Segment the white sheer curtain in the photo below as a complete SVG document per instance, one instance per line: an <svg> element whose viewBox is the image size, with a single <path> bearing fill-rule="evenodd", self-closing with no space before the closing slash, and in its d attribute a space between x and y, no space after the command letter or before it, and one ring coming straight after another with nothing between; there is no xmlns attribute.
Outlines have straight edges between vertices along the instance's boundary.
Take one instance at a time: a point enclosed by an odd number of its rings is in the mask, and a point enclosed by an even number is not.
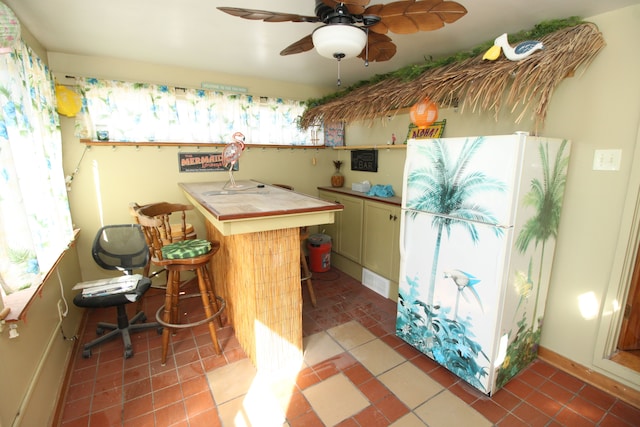
<svg viewBox="0 0 640 427"><path fill-rule="evenodd" d="M76 120L76 135L80 138L96 139L96 133L99 129L107 131L109 140L135 142L184 142L221 143L230 142L231 135L238 131L244 133L247 144L300 145L322 145L311 131L299 130L297 123L304 110L303 102L277 98L255 97L251 95L194 89L175 88L163 85L83 78L77 78L78 87L83 99L83 108Z"/></svg>
<svg viewBox="0 0 640 427"><path fill-rule="evenodd" d="M4 296L24 292L33 293L59 257L73 239L73 232L62 165L62 149L53 78L48 68L26 44L22 42L12 52L0 56L0 280Z"/></svg>

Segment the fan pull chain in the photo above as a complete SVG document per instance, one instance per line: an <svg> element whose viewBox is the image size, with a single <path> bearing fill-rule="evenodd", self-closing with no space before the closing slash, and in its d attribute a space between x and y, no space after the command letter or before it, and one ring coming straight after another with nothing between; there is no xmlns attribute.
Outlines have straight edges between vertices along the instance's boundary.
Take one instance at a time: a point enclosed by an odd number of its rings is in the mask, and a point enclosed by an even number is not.
<svg viewBox="0 0 640 427"><path fill-rule="evenodd" d="M365 64L364 62L365 67L368 67L369 65L368 55L369 51L369 28L365 28L366 37L365 52Z"/></svg>
<svg viewBox="0 0 640 427"><path fill-rule="evenodd" d="M341 53L336 53L332 56L337 59L337 75L338 73L337 80L337 86L340 87L341 85L341 78L340 69L341 59L345 57L345 54Z"/></svg>

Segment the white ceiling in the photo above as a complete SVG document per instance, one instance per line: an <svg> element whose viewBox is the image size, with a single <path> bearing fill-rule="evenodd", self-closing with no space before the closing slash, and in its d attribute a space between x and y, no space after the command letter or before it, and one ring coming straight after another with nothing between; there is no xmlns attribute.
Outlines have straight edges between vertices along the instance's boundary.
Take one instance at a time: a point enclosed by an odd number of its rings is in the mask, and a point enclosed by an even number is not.
<svg viewBox="0 0 640 427"><path fill-rule="evenodd" d="M310 33L320 24L287 22L269 23L240 19L216 10L217 5L285 12L314 16L315 0L4 0L48 51L85 55L120 58L278 80L336 87L337 62L319 56L314 50L294 55L280 56L279 51ZM419 63L431 57L436 58L462 51L494 38L504 32L511 33L530 28L544 20L579 16L584 18L640 2L634 0L456 0L468 10L467 14L456 22L436 31L404 35L389 34L398 48L397 54L389 62L371 63L367 69L359 58L341 62L342 87L412 64ZM389 3L389 0L371 0L370 4Z"/></svg>

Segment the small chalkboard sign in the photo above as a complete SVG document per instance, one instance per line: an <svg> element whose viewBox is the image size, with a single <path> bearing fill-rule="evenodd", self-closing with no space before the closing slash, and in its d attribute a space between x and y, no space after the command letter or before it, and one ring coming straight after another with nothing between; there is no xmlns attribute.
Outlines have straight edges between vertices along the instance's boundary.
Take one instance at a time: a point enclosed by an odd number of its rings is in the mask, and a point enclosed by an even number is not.
<svg viewBox="0 0 640 427"><path fill-rule="evenodd" d="M351 150L351 170L360 171L377 172L378 164L378 151L373 149L369 150Z"/></svg>

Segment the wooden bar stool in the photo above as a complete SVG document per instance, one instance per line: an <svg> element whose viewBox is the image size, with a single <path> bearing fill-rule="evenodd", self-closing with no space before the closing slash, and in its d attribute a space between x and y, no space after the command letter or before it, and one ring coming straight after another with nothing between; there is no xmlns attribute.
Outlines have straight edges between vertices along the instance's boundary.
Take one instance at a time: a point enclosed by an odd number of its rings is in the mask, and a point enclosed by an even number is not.
<svg viewBox="0 0 640 427"><path fill-rule="evenodd" d="M179 222L169 223L168 227L171 231L171 237L173 242L184 240L190 240L197 239L197 235L192 224L186 222L186 210L193 210L193 206L180 204L171 204L164 202L145 205L140 205L133 201L129 206L129 210L136 223L139 224L138 215L138 210L145 208L147 208L146 212L151 216L155 216L156 211L161 212L170 206L173 208L183 208ZM163 272L164 268L149 274L150 266L150 261L143 271L143 275L152 279Z"/></svg>
<svg viewBox="0 0 640 427"><path fill-rule="evenodd" d="M301 281L306 283L310 298L312 306L316 307L317 302L312 282L311 280L312 274L309 269L302 243L304 243L309 236L309 232L307 227L300 227L300 239L301 245L300 252L301 266L302 274Z"/></svg>
<svg viewBox="0 0 640 427"><path fill-rule="evenodd" d="M220 242L200 239L186 239L186 227L181 226L182 233L177 237L173 235L170 219L172 213L181 212L182 221L185 221L184 211L193 207L187 205L164 203L146 205L135 210L138 222L142 228L151 253L151 262L167 270L167 284L164 305L159 308L156 314L157 322L164 326L162 342L162 366L166 363L170 331L181 328L188 328L207 323L211 338L216 354L221 355L221 350L217 337L214 321L216 318L222 327L220 316L225 307L225 301L216 295L212 277L208 267L210 260L220 248ZM200 296L205 315L204 319L189 323L181 323L179 317L179 303L180 299ZM180 273L184 271L195 271L197 278L199 293L195 294L179 295L180 281Z"/></svg>
<svg viewBox="0 0 640 427"><path fill-rule="evenodd" d="M157 212L161 212L169 206L182 209L180 212L181 214L179 220L169 224L173 241L188 240L196 239L197 235L192 224L186 222L186 210L193 210L193 206L181 204L174 204L163 202L144 205L140 205L133 201L129 206L130 212L136 223L139 223L137 213L138 210L145 208L147 213L152 217Z"/></svg>

